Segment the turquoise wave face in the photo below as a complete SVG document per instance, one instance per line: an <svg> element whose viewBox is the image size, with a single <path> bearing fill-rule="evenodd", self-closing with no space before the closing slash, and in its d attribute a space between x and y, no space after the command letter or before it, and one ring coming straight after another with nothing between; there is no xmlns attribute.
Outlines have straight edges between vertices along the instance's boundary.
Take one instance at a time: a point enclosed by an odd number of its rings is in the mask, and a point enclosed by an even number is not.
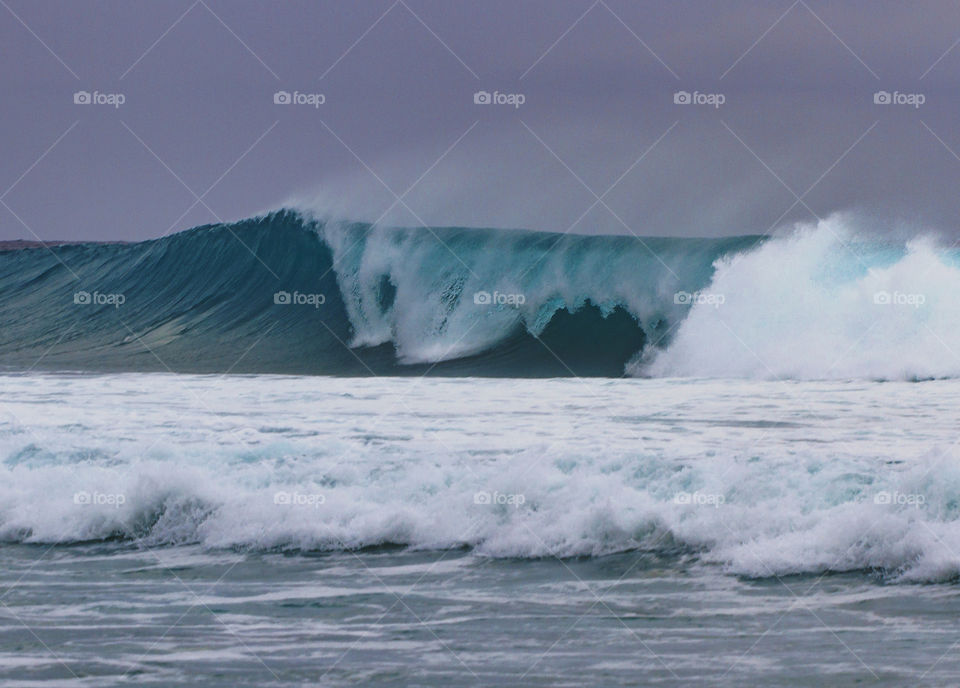
<svg viewBox="0 0 960 688"><path fill-rule="evenodd" d="M626 364L646 348L662 347L691 306L685 297L709 285L717 259L757 245L756 236L716 240L578 236L524 231L451 228L394 229L319 220L286 210L232 224L204 226L165 238L134 244L78 245L0 252L0 364L12 368L359 375L424 374L509 376L622 375Z"/></svg>

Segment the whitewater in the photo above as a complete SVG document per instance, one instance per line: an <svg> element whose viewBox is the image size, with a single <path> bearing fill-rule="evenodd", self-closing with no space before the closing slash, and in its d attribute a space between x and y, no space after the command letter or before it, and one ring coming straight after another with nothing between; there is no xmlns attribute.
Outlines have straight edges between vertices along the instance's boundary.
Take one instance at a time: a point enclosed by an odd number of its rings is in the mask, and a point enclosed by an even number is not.
<svg viewBox="0 0 960 688"><path fill-rule="evenodd" d="M237 223L202 227L161 239L133 244L64 246L0 252L0 356L6 366L67 370L213 372L361 375L424 375L515 377L604 376L682 376L781 379L934 379L960 374L960 304L952 297L960 288L960 250L931 238L905 242L866 240L850 218L839 215L769 237L748 236L719 239L678 239L567 235L525 231L452 228L392 228L316 217L304 211L285 210Z"/></svg>
<svg viewBox="0 0 960 688"><path fill-rule="evenodd" d="M75 684L59 659L100 685L118 685L141 675L161 684L203 678L206 685L408 683L423 685L637 685L669 685L708 674L715 685L844 685L865 680L890 687L923 679L945 686L960 668L954 655L957 580L960 575L960 485L955 424L960 382L781 381L677 378L512 379L30 372L0 376L0 575L7 609L60 651L56 658L39 646L0 651L0 676L18 682L27 677ZM805 659L801 665L779 662L784 643Z"/></svg>
<svg viewBox="0 0 960 688"><path fill-rule="evenodd" d="M765 236L692 239L566 235L518 230L383 227L286 209L234 223L205 226L147 242L0 250L0 601L13 621L0 627L0 681L65 685L197 682L215 686L260 685L672 685L709 676L714 685L951 685L960 668L954 651L960 572L960 477L956 421L960 399L960 250L936 237L879 241L843 214Z"/></svg>
<svg viewBox="0 0 960 688"><path fill-rule="evenodd" d="M536 382L466 379L402 381L283 377L223 377L120 374L107 376L4 376L0 539L45 544L131 538L153 545L202 544L207 547L330 551L389 545L427 549L470 548L480 557L598 556L639 549L677 549L734 573L758 577L827 571L872 570L888 581L943 581L960 575L959 474L951 414L960 399L960 386L952 381L911 384L547 380Z"/></svg>

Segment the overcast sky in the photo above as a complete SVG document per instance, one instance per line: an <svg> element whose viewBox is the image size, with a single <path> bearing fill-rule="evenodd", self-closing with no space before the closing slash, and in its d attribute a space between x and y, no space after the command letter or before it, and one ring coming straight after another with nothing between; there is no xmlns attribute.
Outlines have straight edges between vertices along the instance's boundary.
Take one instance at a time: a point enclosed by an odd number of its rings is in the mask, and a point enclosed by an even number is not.
<svg viewBox="0 0 960 688"><path fill-rule="evenodd" d="M0 119L3 129L0 162L0 239L143 239L214 221L238 219L296 201L348 217L392 223L515 227L587 233L705 236L767 232L773 227L845 210L858 214L877 233L896 226L956 233L960 206L960 2L642 2L618 0L389 0L333 1L172 0L160 2L92 0L0 0ZM276 92L323 95L322 105L274 103ZM522 96L520 105L474 103L477 91ZM76 104L78 91L95 92L108 103ZM680 91L702 94L703 104L673 102ZM903 103L874 103L876 92L898 93Z"/></svg>

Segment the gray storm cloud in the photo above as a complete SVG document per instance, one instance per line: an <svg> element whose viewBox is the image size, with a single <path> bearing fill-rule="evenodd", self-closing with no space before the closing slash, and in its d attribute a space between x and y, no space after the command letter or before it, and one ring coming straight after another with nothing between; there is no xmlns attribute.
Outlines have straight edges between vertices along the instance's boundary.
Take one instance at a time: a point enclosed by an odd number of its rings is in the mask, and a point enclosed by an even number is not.
<svg viewBox="0 0 960 688"><path fill-rule="evenodd" d="M217 1L141 4L10 0L1 10L3 154L0 158L0 239L143 239L214 221L237 219L288 203L385 223L517 227L586 233L708 236L762 232L844 210L872 219L875 232L905 225L954 233L960 204L960 137L956 133L960 8L950 3L925 3L922 11L894 2L656 3L619 2L447 2L416 0L350 3Z"/></svg>

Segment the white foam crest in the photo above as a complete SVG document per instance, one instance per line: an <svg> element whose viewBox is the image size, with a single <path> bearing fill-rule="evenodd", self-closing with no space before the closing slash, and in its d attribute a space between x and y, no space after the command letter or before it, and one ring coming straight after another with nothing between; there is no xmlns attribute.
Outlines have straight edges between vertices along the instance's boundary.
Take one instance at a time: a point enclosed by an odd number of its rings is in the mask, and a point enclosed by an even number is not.
<svg viewBox="0 0 960 688"><path fill-rule="evenodd" d="M434 380L194 376L132 374L111 376L0 376L4 407L0 427L0 540L54 544L116 537L136 538L144 544L197 543L212 548L343 550L392 543L432 549L467 546L483 557L596 556L642 548L697 554L733 573L764 577L832 570L880 569L889 579L906 581L953 580L960 572L960 456L953 419L960 400L960 381L868 383L652 380Z"/></svg>
<svg viewBox="0 0 960 688"><path fill-rule="evenodd" d="M897 473L874 480L870 463L831 462L816 456L793 456L762 468L738 456L717 456L708 464L679 468L674 461L651 456L614 455L603 458L561 454L546 445L527 450L508 466L478 463L469 468L456 461L361 462L349 466L339 455L298 465L270 459L280 448L267 448L256 461L225 464L148 460L110 466L82 464L3 468L0 477L0 537L7 540L53 543L136 537L149 545L199 542L211 548L342 550L392 543L427 549L470 546L480 555L499 557L597 556L639 548L684 549L737 574L761 577L874 568L903 581L951 580L960 574L960 522L956 521L960 479L956 452L941 447Z"/></svg>
<svg viewBox="0 0 960 688"><path fill-rule="evenodd" d="M661 249L659 257L633 238L536 236L528 232L466 230L460 241L444 240L429 229L374 228L363 237L347 223L327 222L320 232L334 254L335 271L355 333L353 346L366 346L394 342L402 362L413 363L451 359L486 351L523 327L538 335L558 309L578 310L589 301L607 315L619 306L629 311L648 332L677 312L672 299L682 278L693 285L708 278L709 261L701 253L717 249L705 244L697 251L678 244L671 255ZM396 292L391 308L383 310L381 288L386 280Z"/></svg>
<svg viewBox="0 0 960 688"><path fill-rule="evenodd" d="M842 216L835 216L787 236L773 239L751 252L718 261L716 273L665 350L647 353L643 361L630 366L633 374L657 376L730 377L778 379L921 379L960 376L960 272L954 259L931 240L914 240L900 254L892 247L882 250L856 242Z"/></svg>

